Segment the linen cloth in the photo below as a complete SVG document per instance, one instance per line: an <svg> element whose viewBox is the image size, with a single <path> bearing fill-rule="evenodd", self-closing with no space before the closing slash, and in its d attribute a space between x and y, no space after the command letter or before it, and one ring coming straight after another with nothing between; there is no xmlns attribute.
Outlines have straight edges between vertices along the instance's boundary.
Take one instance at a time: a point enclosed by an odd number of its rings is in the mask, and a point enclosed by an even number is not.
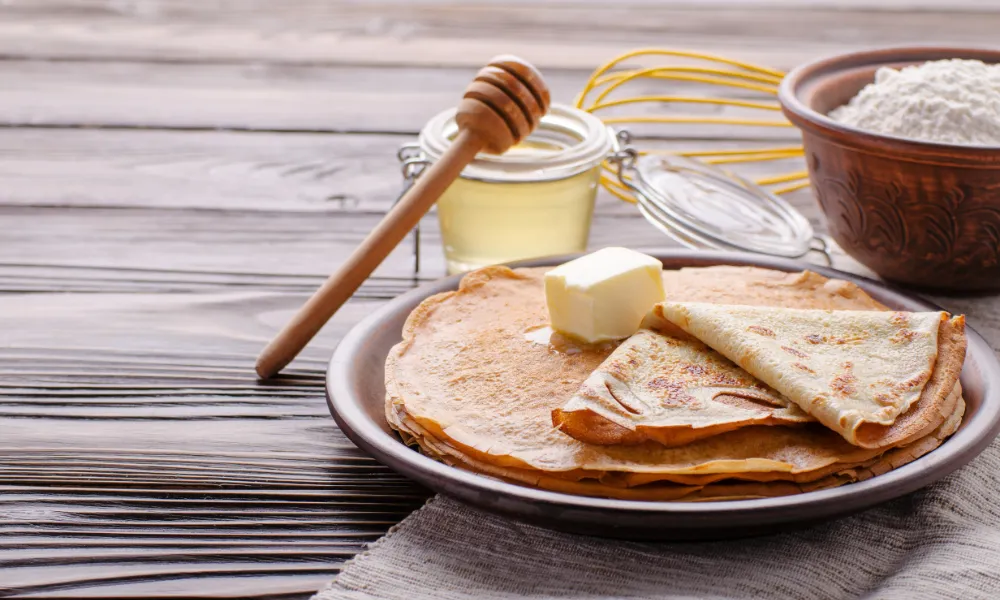
<svg viewBox="0 0 1000 600"><path fill-rule="evenodd" d="M739 599L748 598L789 599L1000 599L1000 442L995 442L968 466L927 488L856 515L795 532L733 541L697 543L658 543L618 541L555 532L484 512L446 497L437 496L348 563L337 578L312 600L426 600L545 598ZM1000 297L980 298L931 298L951 312L968 314L968 324L985 337L995 352L1000 351Z"/></svg>

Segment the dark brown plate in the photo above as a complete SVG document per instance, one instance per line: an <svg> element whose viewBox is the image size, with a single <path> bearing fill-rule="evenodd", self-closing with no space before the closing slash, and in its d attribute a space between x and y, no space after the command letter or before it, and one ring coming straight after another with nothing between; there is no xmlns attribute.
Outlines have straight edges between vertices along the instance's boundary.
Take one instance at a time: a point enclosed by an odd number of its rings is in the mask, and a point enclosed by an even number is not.
<svg viewBox="0 0 1000 600"><path fill-rule="evenodd" d="M402 325L412 309L428 296L457 288L458 275L425 285L395 299L358 324L340 343L330 364L327 377L328 402L337 424L354 443L388 466L430 488L485 509L552 528L581 533L635 539L718 539L770 532L855 512L919 489L961 467L986 448L1000 430L1000 365L989 346L975 331L968 329L968 353L961 379L967 406L964 422L956 434L931 453L907 465L869 480L837 488L777 498L699 503L644 502L575 496L525 487L455 469L424 456L403 444L384 420L384 363L390 348L401 340ZM869 280L850 274L790 260L743 254L681 250L649 253L660 258L666 268L727 264L752 265L787 271L812 270L826 276L853 281L890 308L909 311L939 310L936 306ZM568 256L519 263L515 266L557 265L574 257Z"/></svg>

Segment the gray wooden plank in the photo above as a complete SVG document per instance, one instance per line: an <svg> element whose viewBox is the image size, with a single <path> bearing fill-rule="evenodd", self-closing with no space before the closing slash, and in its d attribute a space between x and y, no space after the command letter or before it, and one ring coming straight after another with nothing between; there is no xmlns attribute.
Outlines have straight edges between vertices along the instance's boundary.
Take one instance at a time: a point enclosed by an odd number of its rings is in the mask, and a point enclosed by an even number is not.
<svg viewBox="0 0 1000 600"><path fill-rule="evenodd" d="M58 129L6 129L0 138L0 204L6 206L180 209L205 211L316 213L321 220L343 214L384 214L402 189L403 182L396 153L401 144L416 141L412 135L354 135L252 132L129 131L123 130ZM746 141L691 139L676 134L661 140L636 140L638 149L709 150L794 146L795 142L767 140ZM803 169L801 161L754 163L732 167L746 176L757 177ZM598 209L601 213L625 214L622 205L603 202Z"/></svg>
<svg viewBox="0 0 1000 600"><path fill-rule="evenodd" d="M404 64L477 66L499 51L521 54L543 66L588 68L623 50L650 44L715 51L782 68L818 55L870 45L933 41L972 44L992 44L999 16L994 4L964 1L956 10L941 4L897 2L891 4L854 2L849 12L833 3L713 3L705 7L691 3L533 3L479 2L457 5L442 2L316 3L303 0L290 5L259 2L242 3L237 9L222 0L119 3L79 0L75 2L7 3L0 15L0 53L10 56L46 58L55 57L183 61L265 62L390 65Z"/></svg>
<svg viewBox="0 0 1000 600"><path fill-rule="evenodd" d="M0 207L0 263L9 265L11 280L6 289L13 292L30 283L44 286L46 277L64 278L68 283L78 279L85 292L98 267L104 272L106 289L140 290L201 289L226 286L263 289L273 286L306 293L337 267L380 218L381 214L345 213L316 216L311 214L223 211L197 211L154 209L116 209ZM412 272L412 237L395 250L367 284L371 296L387 297L408 289ZM430 273L441 272L442 258L428 251L425 262ZM423 239L432 244L432 232L427 231ZM137 270L152 275L137 278ZM57 270L39 271L38 267L51 267ZM294 276L294 281L282 280L281 276Z"/></svg>
<svg viewBox="0 0 1000 600"><path fill-rule="evenodd" d="M207 64L136 62L85 62L0 60L0 84L6 92L0 97L0 124L39 127L59 126L137 128L218 129L326 132L401 132L414 135L434 114L455 105L476 71L475 67L441 68L370 67L269 64ZM631 95L661 94L742 98L762 95L737 88L674 81L670 82L641 80L628 84ZM604 111L600 114L663 114L678 113L775 119L781 115L723 107L686 105L668 106L646 104ZM552 68L543 72L556 102L572 103L587 81L590 70ZM730 138L762 136L794 137L794 132L760 128L730 129L703 128L704 134ZM694 137L695 128L675 127L678 136Z"/></svg>
<svg viewBox="0 0 1000 600"><path fill-rule="evenodd" d="M3 205L125 207L251 211L313 212L331 215L346 212L385 212L403 186L395 152L402 143L414 140L413 136L385 135L351 136L233 132L126 131L81 129L7 129L0 136L0 201Z"/></svg>
<svg viewBox="0 0 1000 600"><path fill-rule="evenodd" d="M337 570L336 565L327 573L257 574L251 577L244 574L204 574L181 572L176 579L134 580L116 582L115 586L74 587L67 590L45 591L17 595L18 598L34 598L52 600L75 600L83 598L97 598L104 600L156 599L161 600L199 600L203 598L218 598L276 600L306 600L328 583Z"/></svg>

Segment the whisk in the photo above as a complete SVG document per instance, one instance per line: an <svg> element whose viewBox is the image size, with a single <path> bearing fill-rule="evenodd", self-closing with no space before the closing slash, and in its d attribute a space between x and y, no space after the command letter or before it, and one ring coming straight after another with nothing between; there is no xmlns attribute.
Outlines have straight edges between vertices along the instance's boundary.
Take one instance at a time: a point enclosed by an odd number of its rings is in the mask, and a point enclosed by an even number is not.
<svg viewBox="0 0 1000 600"><path fill-rule="evenodd" d="M698 52L652 48L631 51L614 58L594 71L575 101L576 107L598 115L606 124L705 124L762 127L792 127L790 123L781 117L778 103L773 101L784 72L740 61ZM781 145L742 149L702 150L677 150L639 149L639 154L671 154L694 158L706 163L718 165L782 160L804 156L802 146ZM608 108L642 104L676 104L725 106L779 114L777 118L747 118L689 115L665 115L659 114L602 116ZM645 80L684 82L732 88L751 93L748 98L729 98L669 95L627 95L623 93L630 85ZM806 170L756 179L759 185L768 186L773 193L784 194L810 186ZM631 190L620 182L613 166L604 162L600 182L610 193L627 202L637 203ZM649 67L629 69L617 69L623 62L651 56L686 59L697 64L661 64Z"/></svg>

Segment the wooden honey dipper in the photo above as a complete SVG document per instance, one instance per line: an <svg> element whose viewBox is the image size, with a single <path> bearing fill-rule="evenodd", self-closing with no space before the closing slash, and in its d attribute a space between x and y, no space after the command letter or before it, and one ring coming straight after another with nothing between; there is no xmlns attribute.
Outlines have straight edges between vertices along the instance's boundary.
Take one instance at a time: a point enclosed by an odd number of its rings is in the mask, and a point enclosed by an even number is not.
<svg viewBox="0 0 1000 600"><path fill-rule="evenodd" d="M505 55L493 58L476 76L464 93L455 117L459 132L441 158L426 170L341 266L314 294L275 338L263 349L256 362L256 372L262 378L271 377L291 362L304 347L411 230L479 152L502 154L529 135L549 109L550 93L540 74L532 65L514 56Z"/></svg>

